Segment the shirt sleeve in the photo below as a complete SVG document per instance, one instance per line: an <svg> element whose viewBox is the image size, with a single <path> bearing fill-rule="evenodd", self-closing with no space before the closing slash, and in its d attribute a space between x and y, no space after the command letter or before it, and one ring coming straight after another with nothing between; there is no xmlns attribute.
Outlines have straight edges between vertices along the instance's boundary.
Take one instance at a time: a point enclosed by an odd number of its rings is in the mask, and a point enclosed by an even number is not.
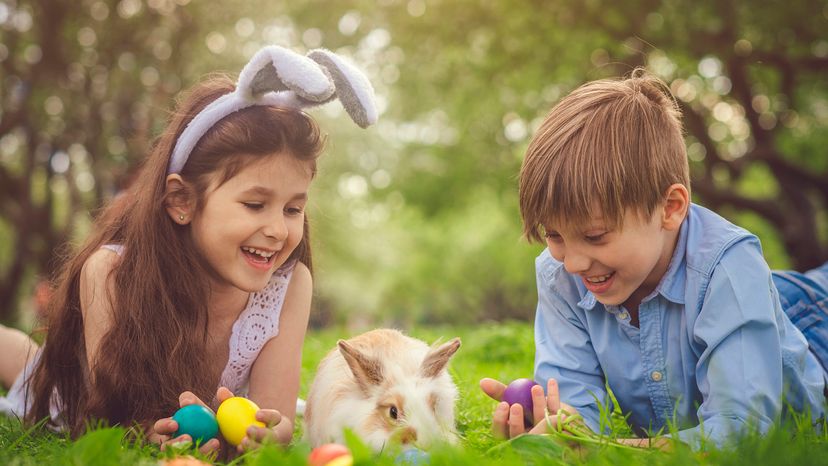
<svg viewBox="0 0 828 466"><path fill-rule="evenodd" d="M746 433L751 427L765 433L781 412L783 383L781 345L775 312L779 308L774 303L770 270L763 258L757 240L751 239L736 244L726 251L713 272L698 315L693 326L693 338L703 350L696 366L697 384L703 399L697 411L699 426L677 432L678 438L697 450L706 441L722 447L732 435Z"/></svg>
<svg viewBox="0 0 828 466"><path fill-rule="evenodd" d="M583 417L588 427L594 432L601 430L599 409L595 399L605 404L606 394L603 372L592 345L589 333L569 303L548 284L542 278L542 274L538 271L538 302L535 325L535 342L536 346L535 367L535 380L546 389L547 379L554 378L558 383L562 402L569 404Z"/></svg>

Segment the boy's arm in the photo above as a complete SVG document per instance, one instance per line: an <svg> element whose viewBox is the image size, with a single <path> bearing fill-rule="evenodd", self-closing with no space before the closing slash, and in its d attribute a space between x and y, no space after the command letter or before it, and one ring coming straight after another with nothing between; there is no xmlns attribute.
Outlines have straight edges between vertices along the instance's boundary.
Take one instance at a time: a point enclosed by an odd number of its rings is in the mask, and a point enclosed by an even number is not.
<svg viewBox="0 0 828 466"><path fill-rule="evenodd" d="M728 250L715 268L700 311L692 327L693 337L704 348L696 366L697 383L703 400L697 412L700 425L677 433L679 439L698 449L705 440L721 446L732 433L743 433L752 426L763 432L767 431L782 410L783 377L781 344L778 318L781 311L773 289L770 271L761 254L757 240L739 242Z"/></svg>
<svg viewBox="0 0 828 466"><path fill-rule="evenodd" d="M266 343L253 365L251 370L249 396L254 401L263 409L272 409L279 412L282 420L275 425L276 440L286 445L291 440L293 432L293 422L300 382L302 347L308 323L312 291L312 278L308 269L303 263L297 263L289 284L280 317L279 334Z"/></svg>
<svg viewBox="0 0 828 466"><path fill-rule="evenodd" d="M600 364L591 342L591 337L573 308L576 304L570 304L545 281L539 270L537 283L539 297L535 323L535 380L545 386L551 377L558 382L561 401L570 405L582 415L588 427L595 432L599 431L600 418L596 398L602 402L606 399L605 382Z"/></svg>

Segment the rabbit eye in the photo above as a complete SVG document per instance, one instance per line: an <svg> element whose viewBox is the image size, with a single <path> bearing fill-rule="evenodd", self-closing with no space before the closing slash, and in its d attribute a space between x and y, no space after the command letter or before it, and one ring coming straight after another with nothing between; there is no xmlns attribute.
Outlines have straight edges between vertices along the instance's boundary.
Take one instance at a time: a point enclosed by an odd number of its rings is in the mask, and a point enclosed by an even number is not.
<svg viewBox="0 0 828 466"><path fill-rule="evenodd" d="M395 406L391 406L389 412L390 415L392 419L398 419L398 411L396 407Z"/></svg>

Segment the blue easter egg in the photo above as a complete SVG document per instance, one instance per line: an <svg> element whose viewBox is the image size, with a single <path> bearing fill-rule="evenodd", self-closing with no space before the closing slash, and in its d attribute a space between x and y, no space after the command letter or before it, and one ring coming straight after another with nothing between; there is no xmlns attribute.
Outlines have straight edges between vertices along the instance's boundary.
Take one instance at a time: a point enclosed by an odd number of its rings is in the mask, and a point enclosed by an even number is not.
<svg viewBox="0 0 828 466"><path fill-rule="evenodd" d="M430 458L428 454L422 450L414 448L404 450L395 459L395 464L416 466L427 465L430 463Z"/></svg>
<svg viewBox="0 0 828 466"><path fill-rule="evenodd" d="M210 409L200 405L194 404L182 407L173 415L172 419L176 421L179 427L173 438L186 434L190 435L196 444L202 444L218 436L218 424L214 415Z"/></svg>

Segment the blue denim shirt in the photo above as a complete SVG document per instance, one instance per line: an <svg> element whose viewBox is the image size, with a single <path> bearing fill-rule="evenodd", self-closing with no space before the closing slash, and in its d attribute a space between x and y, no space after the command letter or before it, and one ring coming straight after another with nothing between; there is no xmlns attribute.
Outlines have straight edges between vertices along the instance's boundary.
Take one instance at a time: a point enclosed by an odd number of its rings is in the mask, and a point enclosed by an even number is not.
<svg viewBox="0 0 828 466"><path fill-rule="evenodd" d="M825 375L803 336L784 313L757 237L704 208L691 204L668 269L653 293L643 299L639 308L639 328L631 326L629 313L621 306L604 306L546 250L535 260L539 298L535 327L536 352L535 379L545 387L549 377L558 380L562 400L576 408L593 431L599 431L599 411L593 394L604 403L607 383L631 425L641 434L645 431L669 433L671 423L678 431L679 439L698 449L703 437L721 446L730 434L744 431L751 425L763 432L782 414L785 401L798 411L810 410L815 419L823 416Z"/></svg>

